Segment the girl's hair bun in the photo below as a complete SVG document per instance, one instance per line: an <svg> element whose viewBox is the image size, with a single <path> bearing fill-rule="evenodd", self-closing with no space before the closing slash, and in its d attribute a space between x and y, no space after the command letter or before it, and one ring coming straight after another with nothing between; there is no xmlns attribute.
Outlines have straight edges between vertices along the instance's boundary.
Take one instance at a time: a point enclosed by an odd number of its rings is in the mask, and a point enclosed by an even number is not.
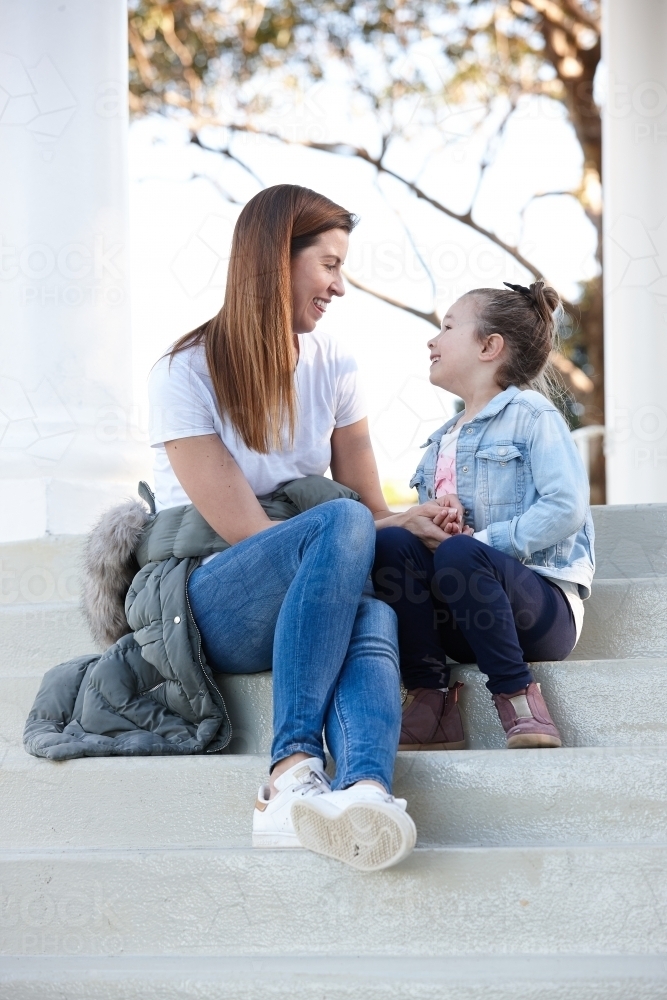
<svg viewBox="0 0 667 1000"><path fill-rule="evenodd" d="M537 308L541 310L545 308L552 314L556 311L561 304L560 298L555 289L545 284L544 280L540 279L529 286L531 292L535 301Z"/></svg>

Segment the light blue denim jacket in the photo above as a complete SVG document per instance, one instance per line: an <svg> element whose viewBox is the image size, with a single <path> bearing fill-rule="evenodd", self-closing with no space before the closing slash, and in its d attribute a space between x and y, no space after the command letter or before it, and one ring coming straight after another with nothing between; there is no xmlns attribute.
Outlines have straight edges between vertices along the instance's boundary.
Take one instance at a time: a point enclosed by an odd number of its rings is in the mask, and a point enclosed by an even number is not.
<svg viewBox="0 0 667 1000"><path fill-rule="evenodd" d="M480 413L462 426L457 444L456 465L458 496L464 508L464 521L476 531L487 529L489 545L514 557L545 577L578 583L581 598L589 598L594 569L594 531L589 503L589 484L583 463L564 420L552 403L540 393L511 386L492 399ZM435 471L441 437L460 419L457 414L432 435L423 447L427 449L410 484L418 489L420 504L435 496Z"/></svg>

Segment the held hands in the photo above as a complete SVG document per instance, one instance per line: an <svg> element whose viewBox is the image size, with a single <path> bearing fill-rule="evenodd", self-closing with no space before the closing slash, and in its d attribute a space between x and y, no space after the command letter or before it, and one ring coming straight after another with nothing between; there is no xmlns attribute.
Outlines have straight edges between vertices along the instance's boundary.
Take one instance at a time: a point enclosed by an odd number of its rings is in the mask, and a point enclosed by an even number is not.
<svg viewBox="0 0 667 1000"><path fill-rule="evenodd" d="M433 502L441 508L440 512L436 514L433 520L436 525L441 526L448 535L452 535L461 533L464 527L463 522L464 509L457 495L453 494L447 494L438 498Z"/></svg>
<svg viewBox="0 0 667 1000"><path fill-rule="evenodd" d="M415 534L432 552L444 541L456 534L473 534L473 529L463 524L463 508L457 496L453 494L449 494L435 500L424 503L411 508L401 515L403 527Z"/></svg>

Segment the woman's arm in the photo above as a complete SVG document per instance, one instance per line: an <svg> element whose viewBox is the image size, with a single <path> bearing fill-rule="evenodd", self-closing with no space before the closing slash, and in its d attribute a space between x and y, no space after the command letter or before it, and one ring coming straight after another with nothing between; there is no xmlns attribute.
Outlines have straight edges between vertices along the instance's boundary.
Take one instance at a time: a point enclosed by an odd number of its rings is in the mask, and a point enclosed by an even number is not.
<svg viewBox="0 0 667 1000"><path fill-rule="evenodd" d="M226 447L215 433L164 442L166 451L174 472L184 490L194 505L210 526L231 545L262 531L276 523L270 520L252 491L248 482Z"/></svg>
<svg viewBox="0 0 667 1000"><path fill-rule="evenodd" d="M333 479L358 493L362 501L371 511L376 520L391 516L382 492L375 458L369 432L367 419L365 418L345 427L334 429L331 440L331 470Z"/></svg>
<svg viewBox="0 0 667 1000"><path fill-rule="evenodd" d="M388 508L381 489L377 466L370 438L367 419L365 418L345 427L334 429L331 441L332 453L331 470L334 480L359 493L362 501L372 512L378 529L389 527L404 527L420 538L427 547L433 550L451 534L444 530L445 524L456 519L456 512L445 514L442 506L434 502L413 507L404 512L393 513ZM440 527L432 521L434 517L444 523Z"/></svg>

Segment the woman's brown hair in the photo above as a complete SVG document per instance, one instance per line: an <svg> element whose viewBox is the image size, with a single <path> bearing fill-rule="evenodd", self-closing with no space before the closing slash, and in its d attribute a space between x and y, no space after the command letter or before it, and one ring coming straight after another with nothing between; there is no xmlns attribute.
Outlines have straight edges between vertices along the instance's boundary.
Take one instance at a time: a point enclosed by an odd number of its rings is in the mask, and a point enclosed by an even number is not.
<svg viewBox="0 0 667 1000"><path fill-rule="evenodd" d="M300 186L284 184L265 189L250 200L240 214L234 230L223 306L216 316L178 340L169 353L172 357L187 348L204 343L207 362L221 415L226 416L248 448L265 454L281 446L283 431L292 441L296 422L296 400L292 320L291 258L316 242L320 235L335 228L350 233L356 224L356 217L321 194Z"/></svg>
<svg viewBox="0 0 667 1000"><path fill-rule="evenodd" d="M499 333L505 341L505 359L497 370L496 379L502 390L513 384L521 389L531 388L549 397L558 396L562 391L561 382L549 362L551 351L557 347L558 332L557 311L561 305L558 293L540 278L528 287L516 286L506 289L482 288L471 290L468 294L475 299L477 315L477 337L481 342L493 333Z"/></svg>

